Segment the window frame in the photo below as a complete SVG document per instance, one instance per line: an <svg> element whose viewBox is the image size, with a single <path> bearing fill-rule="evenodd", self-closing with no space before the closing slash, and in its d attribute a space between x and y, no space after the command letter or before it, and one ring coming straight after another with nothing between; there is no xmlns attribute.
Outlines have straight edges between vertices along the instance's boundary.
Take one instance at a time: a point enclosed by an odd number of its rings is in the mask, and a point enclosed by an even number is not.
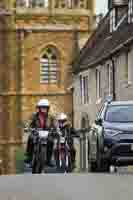
<svg viewBox="0 0 133 200"><path fill-rule="evenodd" d="M81 100L80 102L82 105L83 101L83 97L82 99L83 95L83 90L82 79L82 75L79 76L80 86L80 98Z"/></svg>
<svg viewBox="0 0 133 200"><path fill-rule="evenodd" d="M57 84L59 80L59 57L58 50L54 47L49 46L47 47L46 47L40 58L40 83L43 84ZM51 52L50 54L48 51L49 49ZM52 57L54 56L55 58L53 59ZM43 61L46 59L46 62ZM45 70L46 65L47 67Z"/></svg>
<svg viewBox="0 0 133 200"><path fill-rule="evenodd" d="M80 90L81 100L81 104L88 104L89 102L89 87L88 86L89 82L88 75L83 75L83 74L79 76L80 80Z"/></svg>
<svg viewBox="0 0 133 200"><path fill-rule="evenodd" d="M133 0L129 0L128 7L128 23L129 23L133 22Z"/></svg>
<svg viewBox="0 0 133 200"><path fill-rule="evenodd" d="M113 32L115 25L114 27L115 21L115 9L113 8L110 13L110 31Z"/></svg>
<svg viewBox="0 0 133 200"><path fill-rule="evenodd" d="M48 8L49 7L49 3L48 0L42 0L42 2L38 3L37 4L37 0L16 0L17 3L15 4L19 6L16 7L20 7L33 8ZM22 4L21 1L23 1L24 2L22 6L20 5Z"/></svg>
<svg viewBox="0 0 133 200"><path fill-rule="evenodd" d="M127 50L125 54L126 66L127 74L126 78L128 85L131 85L133 83L132 72L133 72L132 69L132 61L131 57L132 55L130 50L128 50L128 52Z"/></svg>
<svg viewBox="0 0 133 200"><path fill-rule="evenodd" d="M119 11L118 7L114 7L116 8L112 8L112 10L110 12L110 32L112 32L116 30L118 25L118 15L119 17L118 12Z"/></svg>
<svg viewBox="0 0 133 200"><path fill-rule="evenodd" d="M97 100L101 99L102 95L101 94L101 70L97 68L96 71L96 98Z"/></svg>
<svg viewBox="0 0 133 200"><path fill-rule="evenodd" d="M126 105L122 104L120 105L108 105L106 110L104 114L104 121L111 123L128 123L128 122L131 123L133 122L133 121L126 121L126 122L122 121L108 121L106 118L106 117L108 110L109 107L120 107L118 108L123 107L128 107L133 106L133 104L126 104L128 105L124 104Z"/></svg>
<svg viewBox="0 0 133 200"><path fill-rule="evenodd" d="M108 95L111 95L111 82L112 70L111 71L112 66L109 62L107 65L107 75L108 81L107 79L108 83Z"/></svg>

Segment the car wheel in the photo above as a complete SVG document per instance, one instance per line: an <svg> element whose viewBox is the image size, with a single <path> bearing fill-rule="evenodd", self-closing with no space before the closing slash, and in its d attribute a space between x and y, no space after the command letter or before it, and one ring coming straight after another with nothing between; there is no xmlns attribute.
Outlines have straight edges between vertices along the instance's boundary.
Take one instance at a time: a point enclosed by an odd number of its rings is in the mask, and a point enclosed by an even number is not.
<svg viewBox="0 0 133 200"><path fill-rule="evenodd" d="M97 143L97 171L100 172L109 172L110 168L110 166L109 162L103 159L101 150L100 149L98 142Z"/></svg>
<svg viewBox="0 0 133 200"><path fill-rule="evenodd" d="M97 149L96 147L97 151L96 158L97 168L97 172L102 172L103 170L103 166L102 155L101 151L98 140L97 141Z"/></svg>
<svg viewBox="0 0 133 200"><path fill-rule="evenodd" d="M88 165L88 171L91 172L97 172L97 164L98 163L94 162L91 161Z"/></svg>
<svg viewBox="0 0 133 200"><path fill-rule="evenodd" d="M108 161L104 161L103 164L103 172L110 172L110 165Z"/></svg>

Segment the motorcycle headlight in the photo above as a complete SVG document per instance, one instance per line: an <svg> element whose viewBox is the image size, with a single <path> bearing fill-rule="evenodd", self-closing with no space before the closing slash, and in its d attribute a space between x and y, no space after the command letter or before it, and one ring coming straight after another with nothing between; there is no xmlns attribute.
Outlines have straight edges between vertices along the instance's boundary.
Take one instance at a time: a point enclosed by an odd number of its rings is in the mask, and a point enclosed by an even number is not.
<svg viewBox="0 0 133 200"><path fill-rule="evenodd" d="M104 131L106 135L110 135L114 136L120 134L121 132L121 131L110 129L105 129Z"/></svg>

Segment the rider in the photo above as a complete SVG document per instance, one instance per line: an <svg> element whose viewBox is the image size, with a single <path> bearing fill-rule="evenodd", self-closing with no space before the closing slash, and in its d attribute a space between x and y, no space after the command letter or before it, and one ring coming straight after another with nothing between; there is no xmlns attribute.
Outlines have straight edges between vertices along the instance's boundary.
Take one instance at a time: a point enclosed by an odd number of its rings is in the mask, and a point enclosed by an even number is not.
<svg viewBox="0 0 133 200"><path fill-rule="evenodd" d="M39 101L36 106L37 110L37 112L33 114L30 125L30 128L40 128L46 130L44 129L49 129L51 127L51 123L53 127L53 118L50 119L49 115L49 111L50 105L48 100L46 99L42 99L40 100ZM47 145L47 164L51 166L51 159L53 151L53 142L52 140L48 140ZM33 148L32 138L30 134L28 140L27 144L27 148L26 150L28 157L28 161L31 161L32 158Z"/></svg>
<svg viewBox="0 0 133 200"><path fill-rule="evenodd" d="M66 114L62 113L60 113L58 117L58 124L59 128L64 136L65 134L68 139L68 144L70 149L72 162L73 167L75 167L75 163L76 151L74 146L73 137L71 136L76 136L76 132L75 132L74 128L72 128L71 124L68 120L68 118Z"/></svg>

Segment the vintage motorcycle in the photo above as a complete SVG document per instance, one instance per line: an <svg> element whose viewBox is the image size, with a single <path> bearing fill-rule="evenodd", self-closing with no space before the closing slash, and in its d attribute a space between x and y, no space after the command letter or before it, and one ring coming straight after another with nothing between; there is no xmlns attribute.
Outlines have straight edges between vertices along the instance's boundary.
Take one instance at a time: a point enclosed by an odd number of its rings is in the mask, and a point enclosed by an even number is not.
<svg viewBox="0 0 133 200"><path fill-rule="evenodd" d="M72 168L71 157L69 145L68 146L67 140L65 136L59 135L58 143L57 144L57 148L55 150L55 157L57 169L57 171L64 173L66 172L67 173L72 171Z"/></svg>
<svg viewBox="0 0 133 200"><path fill-rule="evenodd" d="M32 173L42 173L43 171L45 172L46 163L47 159L47 143L49 135L49 131L48 130L36 129L31 129L29 130L31 134L30 137L32 138L33 146L32 163Z"/></svg>

